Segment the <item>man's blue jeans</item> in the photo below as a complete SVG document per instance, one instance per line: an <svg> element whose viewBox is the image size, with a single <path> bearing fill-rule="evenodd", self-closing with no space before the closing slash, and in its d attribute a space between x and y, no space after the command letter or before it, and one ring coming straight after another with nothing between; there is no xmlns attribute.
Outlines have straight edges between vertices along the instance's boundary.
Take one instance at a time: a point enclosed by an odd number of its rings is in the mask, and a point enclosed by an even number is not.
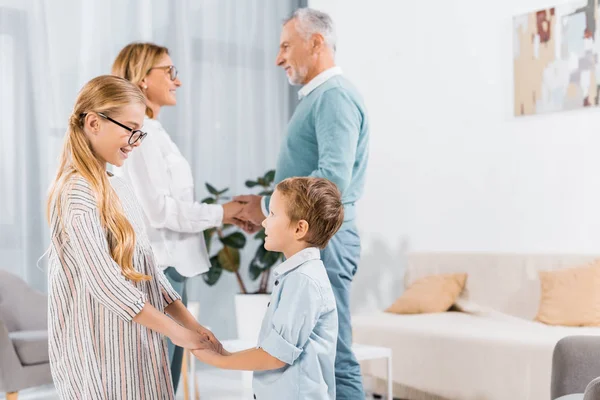
<svg viewBox="0 0 600 400"><path fill-rule="evenodd" d="M352 351L352 334L350 304L350 294L352 281L357 269L360 256L360 239L356 227L352 224L339 230L321 253L322 259L330 280L336 300L338 313L339 328L335 366L336 386L336 399L356 400L365 398L360 367Z"/></svg>

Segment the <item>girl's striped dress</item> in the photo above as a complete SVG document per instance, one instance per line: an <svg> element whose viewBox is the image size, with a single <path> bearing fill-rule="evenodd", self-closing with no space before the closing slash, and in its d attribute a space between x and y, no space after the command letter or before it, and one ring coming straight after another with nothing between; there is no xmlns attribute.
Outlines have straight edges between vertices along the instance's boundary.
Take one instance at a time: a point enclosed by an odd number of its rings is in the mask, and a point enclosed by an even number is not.
<svg viewBox="0 0 600 400"><path fill-rule="evenodd" d="M151 276L152 280L135 283L124 278L119 265L111 258L106 233L101 227L95 194L86 180L78 176L70 179L62 196L62 221L58 221L55 208L51 214L51 247L49 267L49 348L52 374L60 399L173 399L174 396L164 338L160 334L132 321L146 301L160 310L179 298L157 265L144 229L143 214L131 189L119 178L110 176L109 180L120 199L123 208L136 233L136 242L133 263L138 272Z"/></svg>

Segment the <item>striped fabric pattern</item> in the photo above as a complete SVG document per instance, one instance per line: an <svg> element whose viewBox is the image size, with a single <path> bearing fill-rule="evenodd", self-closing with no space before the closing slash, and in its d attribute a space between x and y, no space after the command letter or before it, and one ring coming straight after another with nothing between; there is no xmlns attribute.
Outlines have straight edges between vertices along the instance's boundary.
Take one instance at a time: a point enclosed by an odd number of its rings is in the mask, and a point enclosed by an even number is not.
<svg viewBox="0 0 600 400"><path fill-rule="evenodd" d="M173 301L180 299L158 267L145 231L140 208L131 189L119 178L111 176L110 181L120 200L124 210L136 233L136 246L133 260L136 271L153 277L150 281L134 283L123 277L120 267L111 257L105 232L101 226L95 195L87 181L81 177L72 177L62 195L62 222L57 219L56 207L51 212L51 247L49 267L49 347L52 375L60 399L174 399L165 340L162 335L132 321L147 301L161 311Z"/></svg>

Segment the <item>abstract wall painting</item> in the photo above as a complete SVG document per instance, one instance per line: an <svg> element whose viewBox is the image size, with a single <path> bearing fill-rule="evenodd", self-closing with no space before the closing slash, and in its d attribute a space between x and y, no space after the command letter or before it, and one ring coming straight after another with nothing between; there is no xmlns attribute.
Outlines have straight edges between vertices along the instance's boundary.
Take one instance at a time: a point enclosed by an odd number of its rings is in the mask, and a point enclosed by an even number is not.
<svg viewBox="0 0 600 400"><path fill-rule="evenodd" d="M515 17L513 21L514 91L514 115L519 116L539 114L598 106L600 90L600 64L598 56L600 52L600 11L598 7L598 0L579 0L563 5L536 11Z"/></svg>

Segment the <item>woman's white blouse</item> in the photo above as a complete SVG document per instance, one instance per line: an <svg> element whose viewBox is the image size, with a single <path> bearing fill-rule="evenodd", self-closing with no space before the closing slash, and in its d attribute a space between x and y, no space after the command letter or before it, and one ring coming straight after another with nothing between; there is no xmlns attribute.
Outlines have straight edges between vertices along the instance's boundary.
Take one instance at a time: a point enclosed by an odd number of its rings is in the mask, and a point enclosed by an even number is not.
<svg viewBox="0 0 600 400"><path fill-rule="evenodd" d="M121 168L115 168L115 174L120 176L132 186L144 212L144 222L156 257L161 268L174 267L182 276L191 277L205 272L211 267L203 235L204 230L221 225L223 217L223 206L199 203L194 201L194 185L190 166L161 124L158 120L145 118L143 130L147 135L142 144L133 150Z"/></svg>

